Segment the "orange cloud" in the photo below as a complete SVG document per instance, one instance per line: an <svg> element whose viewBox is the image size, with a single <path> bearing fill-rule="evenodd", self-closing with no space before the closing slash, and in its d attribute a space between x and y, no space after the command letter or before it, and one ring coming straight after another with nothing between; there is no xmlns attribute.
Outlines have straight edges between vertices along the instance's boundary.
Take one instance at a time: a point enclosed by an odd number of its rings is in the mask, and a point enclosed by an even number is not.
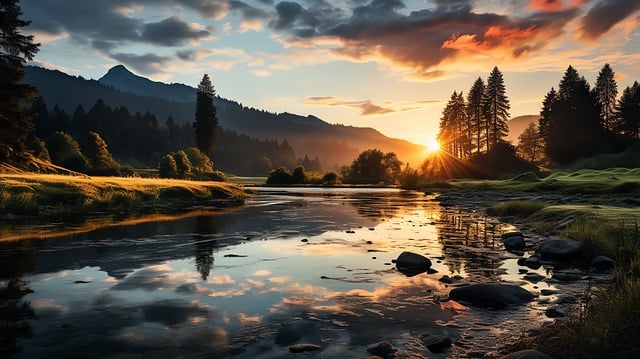
<svg viewBox="0 0 640 359"><path fill-rule="evenodd" d="M587 0L574 0L570 1L566 0L531 0L528 7L532 9L547 12L556 12L566 10L572 8L584 6Z"/></svg>
<svg viewBox="0 0 640 359"><path fill-rule="evenodd" d="M426 100L413 103L408 102L394 103L388 101L378 104L375 103L371 100L346 100L331 96L318 96L305 99L304 103L308 105L334 106L351 107L360 109L362 116L387 114L385 113L404 112L418 109L425 105L439 103L439 101Z"/></svg>

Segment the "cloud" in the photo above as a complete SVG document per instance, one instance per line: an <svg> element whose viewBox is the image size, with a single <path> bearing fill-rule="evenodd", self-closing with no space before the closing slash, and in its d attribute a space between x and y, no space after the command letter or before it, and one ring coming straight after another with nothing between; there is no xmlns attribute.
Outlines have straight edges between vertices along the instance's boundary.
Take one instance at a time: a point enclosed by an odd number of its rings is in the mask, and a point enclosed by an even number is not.
<svg viewBox="0 0 640 359"><path fill-rule="evenodd" d="M196 43L200 40L210 38L211 32L205 29L196 24L190 24L186 22L178 16L174 16L155 23L150 23L144 24L141 30L140 41L151 43L164 46L178 46L190 40Z"/></svg>
<svg viewBox="0 0 640 359"><path fill-rule="evenodd" d="M407 102L398 103L386 102L379 104L374 103L372 100L346 100L331 96L319 96L315 97L305 98L304 103L308 105L333 106L359 108L361 116L374 115L379 115L398 112L404 112L418 109L422 107L421 105L426 105L434 103L438 103L441 101L420 101L411 103Z"/></svg>
<svg viewBox="0 0 640 359"><path fill-rule="evenodd" d="M141 55L129 53L115 53L109 55L114 59L144 74L155 74L163 72L165 66L174 59L172 56L163 56L152 53L148 53Z"/></svg>
<svg viewBox="0 0 640 359"><path fill-rule="evenodd" d="M640 10L640 1L620 0L601 0L594 4L594 5L581 20L581 26L580 31L583 38L594 40L598 38L607 32L615 25Z"/></svg>
<svg viewBox="0 0 640 359"><path fill-rule="evenodd" d="M436 7L406 13L404 2L399 0L374 0L369 3L354 7L350 16L338 11L330 18L315 16L316 10L311 7L305 9L299 3L282 2L277 5L277 18L269 25L275 30L287 35L286 42L291 46L318 46L320 41L332 40L337 43L332 48L332 53L336 56L362 62L372 61L413 72L412 76L427 79L445 76L444 65L468 61L471 56L481 56L485 61L490 58L495 62L511 60L542 50L563 34L565 25L579 15L577 7L551 13L534 12L522 17L517 17L492 13L475 13L472 6L473 2L460 0L452 1L438 0L432 2Z"/></svg>

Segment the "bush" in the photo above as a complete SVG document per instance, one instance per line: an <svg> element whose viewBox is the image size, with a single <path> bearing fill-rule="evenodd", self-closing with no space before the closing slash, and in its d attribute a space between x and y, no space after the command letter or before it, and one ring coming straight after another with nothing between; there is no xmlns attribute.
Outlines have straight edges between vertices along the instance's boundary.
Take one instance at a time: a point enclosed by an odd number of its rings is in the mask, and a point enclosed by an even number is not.
<svg viewBox="0 0 640 359"><path fill-rule="evenodd" d="M171 154L167 154L161 159L158 165L159 175L162 178L178 178L178 171L176 162L174 158Z"/></svg>
<svg viewBox="0 0 640 359"><path fill-rule="evenodd" d="M290 171L285 167L279 167L279 168L272 170L269 175L266 182L268 184L292 184L293 182L292 175Z"/></svg>
<svg viewBox="0 0 640 359"><path fill-rule="evenodd" d="M337 184L339 180L339 176L336 172L332 171L329 171L324 174L321 181L323 185L328 186L333 186Z"/></svg>

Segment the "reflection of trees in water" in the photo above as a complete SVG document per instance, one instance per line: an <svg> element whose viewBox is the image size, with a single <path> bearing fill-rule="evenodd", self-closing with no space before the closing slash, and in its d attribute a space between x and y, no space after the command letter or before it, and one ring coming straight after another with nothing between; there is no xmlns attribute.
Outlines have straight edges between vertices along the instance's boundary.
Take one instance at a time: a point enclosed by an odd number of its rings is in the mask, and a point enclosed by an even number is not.
<svg viewBox="0 0 640 359"><path fill-rule="evenodd" d="M451 272L458 273L465 267L469 273L470 264L474 263L477 267L474 271L486 277L494 276L502 261L490 253L503 249L499 239L501 232L501 225L495 219L452 208L444 208L437 226L438 238L442 246L444 255Z"/></svg>
<svg viewBox="0 0 640 359"><path fill-rule="evenodd" d="M21 300L23 296L34 291L27 287L27 282L19 278L14 278L6 282L6 286L0 287L0 356L4 357L18 352L22 349L17 345L18 338L27 338L31 336L31 328L26 319L34 317L34 311L29 302Z"/></svg>
<svg viewBox="0 0 640 359"><path fill-rule="evenodd" d="M217 233L217 226L215 216L198 216L196 219L195 233L197 233L195 240L195 257L196 269L200 274L203 280L207 279L213 266L214 260L213 252L215 239L209 235Z"/></svg>
<svg viewBox="0 0 640 359"><path fill-rule="evenodd" d="M371 194L369 193L361 197L355 196L355 201L350 203L356 208L358 214L366 218L387 219L393 218L413 208L417 207L419 198L418 195L412 192L398 192L400 193L384 194Z"/></svg>

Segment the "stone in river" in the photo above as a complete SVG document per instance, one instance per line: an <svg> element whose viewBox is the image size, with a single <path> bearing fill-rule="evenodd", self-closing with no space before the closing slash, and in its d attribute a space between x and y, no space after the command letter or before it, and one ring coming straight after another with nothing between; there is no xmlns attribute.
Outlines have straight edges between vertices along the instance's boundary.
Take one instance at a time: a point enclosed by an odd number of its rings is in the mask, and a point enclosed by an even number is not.
<svg viewBox="0 0 640 359"><path fill-rule="evenodd" d="M396 350L393 346L390 341L384 340L379 342L371 344L367 346L367 352L374 355L379 357L386 358L390 357Z"/></svg>
<svg viewBox="0 0 640 359"><path fill-rule="evenodd" d="M499 359L551 359L550 357L542 353L535 350L527 349L526 349L500 357Z"/></svg>
<svg viewBox="0 0 640 359"><path fill-rule="evenodd" d="M406 251L401 253L395 261L396 267L399 271L408 276L413 276L425 272L429 270L432 264L430 260L422 255Z"/></svg>
<svg viewBox="0 0 640 359"><path fill-rule="evenodd" d="M534 298L533 294L517 285L511 285L499 283L481 283L455 288L449 292L449 298L459 302L466 302L479 307L487 307L497 309L505 308L510 305L526 303L530 301Z"/></svg>
<svg viewBox="0 0 640 359"><path fill-rule="evenodd" d="M452 342L450 338L441 335L427 334L423 334L420 338L424 345L433 353L439 353L443 352L450 347Z"/></svg>
<svg viewBox="0 0 640 359"><path fill-rule="evenodd" d="M600 255L593 259L591 263L591 267L595 268L597 270L606 270L614 268L615 264L615 260L612 259L606 256Z"/></svg>
<svg viewBox="0 0 640 359"><path fill-rule="evenodd" d="M576 259L580 252L580 245L577 241L569 239L548 239L540 244L538 250L542 258L546 260L548 259L560 261Z"/></svg>
<svg viewBox="0 0 640 359"><path fill-rule="evenodd" d="M521 250L525 248L525 242L524 235L520 232L509 232L501 235L502 242L507 250Z"/></svg>
<svg viewBox="0 0 640 359"><path fill-rule="evenodd" d="M299 344L297 344L289 346L289 351L293 353L299 353L318 350L321 349L321 346L313 344L303 343Z"/></svg>

